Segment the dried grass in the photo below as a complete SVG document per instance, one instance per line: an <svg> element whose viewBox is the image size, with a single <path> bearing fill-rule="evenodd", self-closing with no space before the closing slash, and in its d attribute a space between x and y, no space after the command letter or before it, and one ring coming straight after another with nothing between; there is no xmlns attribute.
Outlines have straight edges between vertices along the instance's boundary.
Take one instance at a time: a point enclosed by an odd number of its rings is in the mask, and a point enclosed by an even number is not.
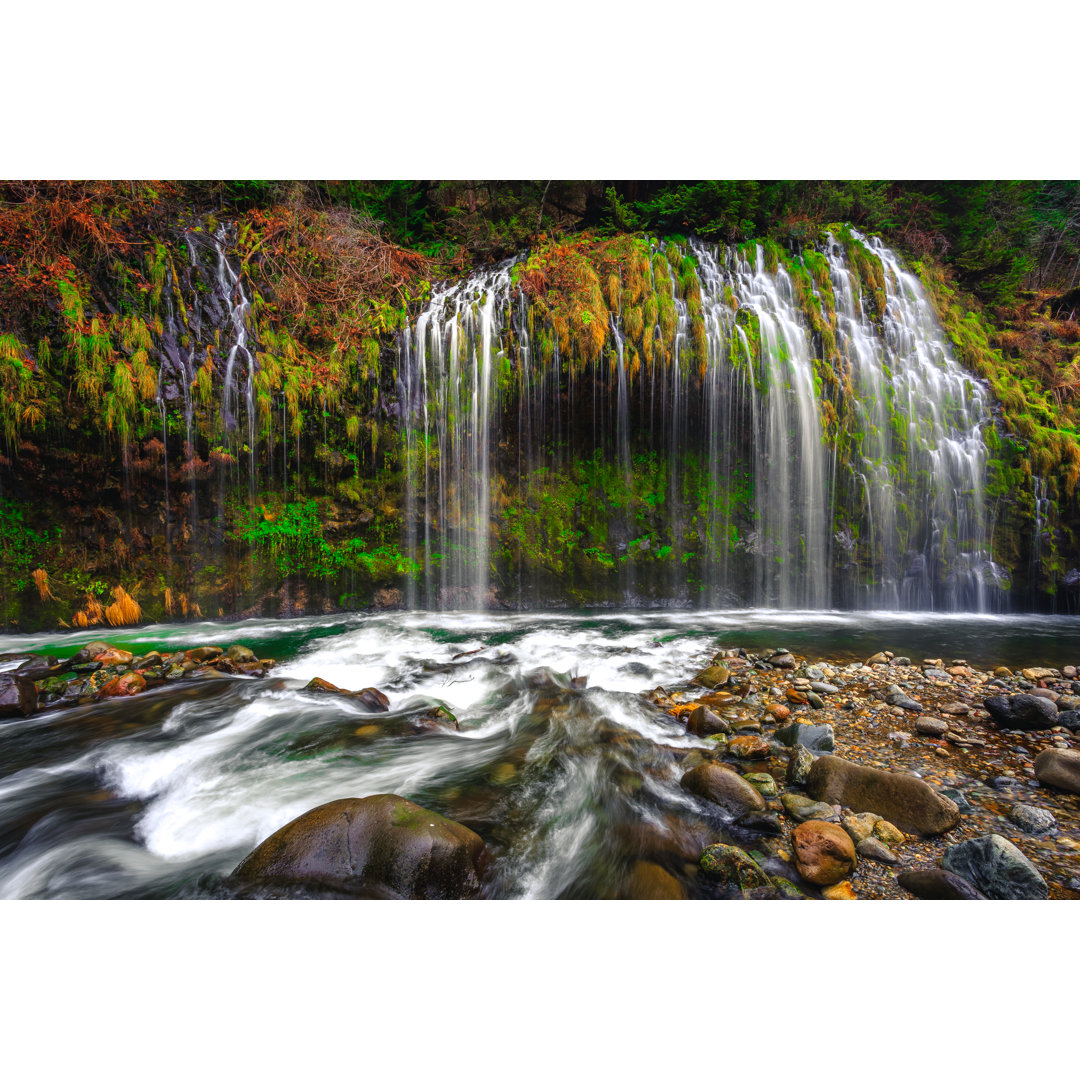
<svg viewBox="0 0 1080 1080"><path fill-rule="evenodd" d="M115 601L104 610L105 617L110 626L117 627L134 625L138 623L142 616L142 609L135 599L121 586L117 586L111 591Z"/></svg>
<svg viewBox="0 0 1080 1080"><path fill-rule="evenodd" d="M38 568L32 572L32 577L38 589L40 597L43 602L50 599L55 601L56 598L51 592L49 585L48 573L42 568Z"/></svg>

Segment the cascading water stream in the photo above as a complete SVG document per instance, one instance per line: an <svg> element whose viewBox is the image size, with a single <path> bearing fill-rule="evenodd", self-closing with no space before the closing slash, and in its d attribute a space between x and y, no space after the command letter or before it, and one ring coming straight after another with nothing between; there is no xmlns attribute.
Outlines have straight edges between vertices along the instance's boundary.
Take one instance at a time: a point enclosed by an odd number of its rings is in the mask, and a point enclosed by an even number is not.
<svg viewBox="0 0 1080 1080"><path fill-rule="evenodd" d="M659 513L664 557L700 560L700 597L688 596L678 574L665 574L664 596L707 604L738 603L806 609L845 607L988 610L996 597L984 489L987 454L982 431L990 422L987 391L957 364L918 282L881 243L853 233L842 243L827 235L811 275L801 256L778 258L762 245L719 249L691 240L679 276L651 272L653 289L670 293L670 322L645 327L658 353L644 364L632 345L621 304L612 306L605 352L589 361L561 355L557 333L547 350L537 349L526 290L512 288L510 264L439 290L402 339L400 385L410 477L406 513L411 554L424 565L423 597L415 589L409 600L441 607L486 604L498 540L512 527L513 499L534 500L534 480L595 452L616 465L629 494L636 453L662 454L665 488ZM631 542L635 516L615 505L609 519L610 542L623 585L632 580L632 554L658 550L648 537ZM577 411L577 387L584 378L591 391ZM693 267L694 292L684 294L687 262ZM861 275L849 265L849 251L859 255ZM666 260L664 246L653 245L652 257Z"/></svg>

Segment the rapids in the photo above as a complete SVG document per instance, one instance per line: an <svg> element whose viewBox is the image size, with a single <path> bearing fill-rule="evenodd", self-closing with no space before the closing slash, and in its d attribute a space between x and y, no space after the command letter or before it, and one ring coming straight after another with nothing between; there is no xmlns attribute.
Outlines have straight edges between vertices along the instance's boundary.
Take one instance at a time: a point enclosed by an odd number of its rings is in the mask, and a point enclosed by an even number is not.
<svg viewBox="0 0 1080 1080"><path fill-rule="evenodd" d="M220 898L232 895L226 876L255 845L300 813L333 799L392 791L476 829L496 856L496 895L507 898L593 898L622 896L641 861L657 863L695 895L691 869L704 844L725 837L725 820L706 817L680 786L679 756L701 743L638 695L659 684L673 690L699 670L719 646L783 646L811 656L864 658L879 648L986 664L1067 664L1080 653L1080 622L1066 618L748 610L703 612L368 614L219 624L159 625L109 632L111 642L136 650L238 642L280 662L265 680L240 677L188 681L141 695L0 722L0 898ZM0 653L31 651L63 658L101 634L90 631L70 635L0 635ZM302 690L315 675L350 689L376 685L390 697L391 711L373 718L352 701ZM459 720L460 730L416 735L409 721L435 703L443 702ZM584 690L571 685L573 675L587 678Z"/></svg>

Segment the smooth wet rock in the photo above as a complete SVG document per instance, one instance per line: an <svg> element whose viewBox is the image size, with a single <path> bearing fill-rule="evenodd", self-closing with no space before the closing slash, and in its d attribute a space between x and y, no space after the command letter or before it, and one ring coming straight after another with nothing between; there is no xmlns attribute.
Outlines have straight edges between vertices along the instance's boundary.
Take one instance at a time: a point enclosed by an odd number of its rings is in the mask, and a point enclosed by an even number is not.
<svg viewBox="0 0 1080 1080"><path fill-rule="evenodd" d="M245 646L238 644L234 644L229 647L226 654L229 660L237 664L256 663L258 659L251 649Z"/></svg>
<svg viewBox="0 0 1080 1080"><path fill-rule="evenodd" d="M1075 750L1051 748L1043 751L1035 758L1034 765L1035 775L1040 784L1080 795L1080 752Z"/></svg>
<svg viewBox="0 0 1080 1080"><path fill-rule="evenodd" d="M896 684L890 684L887 689L885 695L885 702L891 706L900 708L909 711L920 712L924 709L921 704L912 698Z"/></svg>
<svg viewBox="0 0 1080 1080"><path fill-rule="evenodd" d="M807 792L812 798L831 803L839 803L856 812L867 811L878 814L906 831L927 835L935 835L955 827L959 820L959 810L953 802L941 796L929 785L920 779L905 773L895 773L855 764L835 755L828 755L816 759L807 779Z"/></svg>
<svg viewBox="0 0 1080 1080"><path fill-rule="evenodd" d="M935 738L941 738L949 730L949 726L947 722L941 719L926 717L921 717L916 721L915 730L920 734Z"/></svg>
<svg viewBox="0 0 1080 1080"><path fill-rule="evenodd" d="M28 716L38 709L38 688L32 680L13 674L0 674L0 717Z"/></svg>
<svg viewBox="0 0 1080 1080"><path fill-rule="evenodd" d="M775 738L783 745L793 747L800 745L815 754L830 753L835 747L834 728L829 724L810 724L797 721L778 729L775 733Z"/></svg>
<svg viewBox="0 0 1080 1080"><path fill-rule="evenodd" d="M850 838L840 826L826 821L813 820L804 822L795 828L792 838L797 870L804 879L816 885L823 886L834 885L854 872L856 865L856 853Z"/></svg>
<svg viewBox="0 0 1080 1080"><path fill-rule="evenodd" d="M900 860L888 847L875 837L869 836L858 842L855 849L858 856L889 865L896 865Z"/></svg>
<svg viewBox="0 0 1080 1080"><path fill-rule="evenodd" d="M32 656L17 667L12 674L35 681L42 679L53 673L52 668L57 665L55 658L47 656Z"/></svg>
<svg viewBox="0 0 1080 1080"><path fill-rule="evenodd" d="M376 688L370 687L357 691L351 691L343 689L319 677L315 677L303 688L307 691L321 693L335 694L350 697L373 712L384 712L389 711L389 698Z"/></svg>
<svg viewBox="0 0 1080 1080"><path fill-rule="evenodd" d="M202 663L213 660L222 655L224 651L221 647L215 646L204 646L195 648L185 651L184 655L186 659L198 663Z"/></svg>
<svg viewBox="0 0 1080 1080"><path fill-rule="evenodd" d="M1046 698L1025 694L1010 697L996 696L985 699L983 705L999 727L1016 730L1042 730L1050 728L1057 723L1058 711L1056 704Z"/></svg>
<svg viewBox="0 0 1080 1080"><path fill-rule="evenodd" d="M241 884L313 886L366 896L405 899L450 899L477 898L481 895L491 858L482 838L466 827L394 794L382 794L359 799L340 799L312 809L275 832L239 864L231 878Z"/></svg>
<svg viewBox="0 0 1080 1080"><path fill-rule="evenodd" d="M1038 834L1047 832L1056 827L1057 822L1053 813L1048 810L1020 803L1012 808L1008 816L1008 820L1024 832L1031 834Z"/></svg>
<svg viewBox="0 0 1080 1080"><path fill-rule="evenodd" d="M141 692L146 689L146 679L137 672L130 672L112 679L103 686L97 695L99 699L118 697L132 696Z"/></svg>
<svg viewBox="0 0 1080 1080"><path fill-rule="evenodd" d="M846 813L842 815L841 824L851 838L853 843L857 845L863 840L872 836L876 825L881 819L879 815L865 812L858 814Z"/></svg>
<svg viewBox="0 0 1080 1080"><path fill-rule="evenodd" d="M875 823L873 833L874 837L891 847L903 844L907 839L902 831L897 828L894 824L886 820L882 819Z"/></svg>
<svg viewBox="0 0 1080 1080"><path fill-rule="evenodd" d="M728 741L727 749L729 753L741 759L754 760L766 759L771 756L771 748L767 740L755 735L747 735L733 738Z"/></svg>
<svg viewBox="0 0 1080 1080"><path fill-rule="evenodd" d="M720 806L725 811L738 817L746 813L765 810L765 801L761 794L734 771L714 763L705 763L688 771L681 779L681 786L701 798Z"/></svg>
<svg viewBox="0 0 1080 1080"><path fill-rule="evenodd" d="M795 657L789 652L783 651L774 654L768 658L768 662L774 667L786 670L796 668L796 662Z"/></svg>
<svg viewBox="0 0 1080 1080"><path fill-rule="evenodd" d="M858 899L853 887L849 881L845 880L833 885L824 887L820 890L824 900L848 901L853 901Z"/></svg>
<svg viewBox="0 0 1080 1080"><path fill-rule="evenodd" d="M98 655L114 648L108 642L97 640L89 643L79 650L72 659L73 664L81 664L94 661Z"/></svg>
<svg viewBox="0 0 1080 1080"><path fill-rule="evenodd" d="M777 796L778 792L774 777L768 773L747 773L742 777L763 795L764 798L771 798Z"/></svg>
<svg viewBox="0 0 1080 1080"><path fill-rule="evenodd" d="M804 785L809 774L810 769L816 759L812 753L803 745L797 744L794 748L787 765L786 779L789 784L800 786Z"/></svg>
<svg viewBox="0 0 1080 1080"><path fill-rule="evenodd" d="M819 694L830 695L839 693L839 688L831 683L820 681L811 681L811 689Z"/></svg>
<svg viewBox="0 0 1080 1080"><path fill-rule="evenodd" d="M964 703L957 701L940 706L937 710L951 716L966 716L971 712L970 707Z"/></svg>
<svg viewBox="0 0 1080 1080"><path fill-rule="evenodd" d="M728 721L719 716L706 706L700 705L690 713L687 725L687 732L699 737L707 737L714 734L731 734L732 728Z"/></svg>
<svg viewBox="0 0 1080 1080"><path fill-rule="evenodd" d="M1031 667L1022 669L1021 673L1024 678L1034 682L1044 679L1055 678L1059 674L1055 670L1044 667Z"/></svg>
<svg viewBox="0 0 1080 1080"><path fill-rule="evenodd" d="M779 817L772 813L752 812L741 817L733 823L737 827L768 836L783 836L783 825Z"/></svg>
<svg viewBox="0 0 1080 1080"><path fill-rule="evenodd" d="M877 652L866 660L866 665L870 666L874 664L887 664L889 661L889 657L883 652Z"/></svg>
<svg viewBox="0 0 1080 1080"><path fill-rule="evenodd" d="M620 893L619 899L630 900L687 900L685 889L673 876L657 864L646 861L638 861L634 866Z"/></svg>
<svg viewBox="0 0 1080 1080"><path fill-rule="evenodd" d="M830 803L821 802L791 793L787 793L781 796L781 803L789 816L798 821L818 820L835 821L838 815L834 807Z"/></svg>
<svg viewBox="0 0 1080 1080"><path fill-rule="evenodd" d="M1063 712L1059 712L1055 720L1057 725L1064 727L1074 733L1080 731L1080 710L1068 710Z"/></svg>
<svg viewBox="0 0 1080 1080"><path fill-rule="evenodd" d="M962 841L947 848L942 859L942 868L968 880L990 899L1013 900L1047 899L1048 885L1037 869L1015 845L997 833Z"/></svg>
<svg viewBox="0 0 1080 1080"><path fill-rule="evenodd" d="M721 886L748 889L772 886L769 877L746 852L739 848L724 844L713 844L706 848L700 857L699 866L702 873Z"/></svg>
<svg viewBox="0 0 1080 1080"><path fill-rule="evenodd" d="M714 665L699 673L693 682L710 690L727 684L730 678L730 670L724 665Z"/></svg>
<svg viewBox="0 0 1080 1080"><path fill-rule="evenodd" d="M909 871L899 874L896 880L899 885L919 898L927 900L984 900L988 898L966 879L946 870L934 868L925 870Z"/></svg>

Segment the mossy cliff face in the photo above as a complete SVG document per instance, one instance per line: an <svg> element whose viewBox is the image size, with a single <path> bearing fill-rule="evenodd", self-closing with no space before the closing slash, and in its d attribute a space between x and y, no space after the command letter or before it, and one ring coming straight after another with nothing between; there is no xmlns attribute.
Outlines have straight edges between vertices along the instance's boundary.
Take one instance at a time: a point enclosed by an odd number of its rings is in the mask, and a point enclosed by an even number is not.
<svg viewBox="0 0 1080 1080"><path fill-rule="evenodd" d="M723 255L719 263L781 278L803 339L738 300L738 286L710 284L699 247L682 238L587 234L541 240L507 269L507 303L490 355L494 366L483 497L458 521L446 442L410 419L416 400L405 379L406 342L432 293L431 280L453 269L387 242L354 213L297 202L238 211L181 199L168 184L47 187L0 212L0 617L27 629L101 618L117 585L137 597L144 618L286 614L404 603L739 603L780 598L785 565L820 571L821 582L795 588L784 602L861 604L881 595L909 550L926 550L927 507L894 500L894 521L871 514L873 463L884 483L925 492L930 478L914 476L905 418L894 395L873 393L845 334L846 300L826 253L840 250L861 321L882 327L889 284L882 260L844 226L812 231L797 246L763 238ZM1025 310L1002 332L926 260L916 267L961 361L992 384L1001 412L983 431L990 453L986 519L994 519L992 558L1011 573L1013 603L1048 605L1077 561L1075 491L1080 456L1068 387L1076 352L1065 321ZM794 459L792 515L783 519L747 455L769 425L783 427ZM975 554L971 538L956 531L931 552L928 578L942 588L957 554ZM832 505L800 504L805 454L820 462ZM1033 339L1055 360L1057 383L1027 369ZM476 596L475 577L445 575L443 565L473 566L481 533L484 591ZM797 403L810 395L818 431Z"/></svg>

